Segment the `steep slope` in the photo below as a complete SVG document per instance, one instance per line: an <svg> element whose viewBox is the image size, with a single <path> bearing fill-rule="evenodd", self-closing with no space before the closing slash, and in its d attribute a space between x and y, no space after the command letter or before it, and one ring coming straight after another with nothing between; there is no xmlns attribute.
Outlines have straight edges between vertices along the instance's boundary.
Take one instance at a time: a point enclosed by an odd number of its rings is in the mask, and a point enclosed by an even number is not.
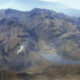
<svg viewBox="0 0 80 80"><path fill-rule="evenodd" d="M34 74L22 73L15 73L7 71L0 71L0 80L27 80L25 79L30 80L79 80L80 78L80 72L79 68L80 70L80 65L75 66L77 65L62 65L56 64L52 66L45 69L42 73L38 74Z"/></svg>
<svg viewBox="0 0 80 80"><path fill-rule="evenodd" d="M45 69L42 73L38 74L34 74L24 73L15 73L11 72L4 70L6 71L2 70L0 72L0 80L27 80L25 79L30 80L79 80L80 78L80 65L64 65L56 64L54 65L53 65Z"/></svg>
<svg viewBox="0 0 80 80"><path fill-rule="evenodd" d="M55 63L55 59L51 59L55 57L53 56L56 55L56 62L60 56L61 57L61 62L57 62L62 64L63 62L62 63L63 59L64 61L69 60L66 64L68 64L69 61L73 61L74 64L76 64L76 62L74 62L75 60L79 62L77 64L79 64L80 56L80 37L79 39L80 31L80 27L79 18L74 17L70 17L60 13L57 13L53 11L45 9L40 9L36 8L28 12L23 12L15 10L10 9L6 10L0 10L0 67L4 69L5 68L12 71L23 72L35 73L39 72L40 73L47 67ZM47 54L53 55L51 58L50 56L51 60L47 58Z"/></svg>

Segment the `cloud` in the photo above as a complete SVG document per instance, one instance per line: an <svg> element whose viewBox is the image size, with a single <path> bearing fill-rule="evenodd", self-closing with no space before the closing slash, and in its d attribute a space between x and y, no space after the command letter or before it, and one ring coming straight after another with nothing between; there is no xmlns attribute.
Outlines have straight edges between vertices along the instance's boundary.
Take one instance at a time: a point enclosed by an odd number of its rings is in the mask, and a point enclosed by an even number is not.
<svg viewBox="0 0 80 80"><path fill-rule="evenodd" d="M41 0L39 1L50 2L60 2L60 0Z"/></svg>
<svg viewBox="0 0 80 80"><path fill-rule="evenodd" d="M0 9L12 8L13 9L24 10L22 11L30 10L36 7L37 8L42 8L53 9L49 7L53 7L53 2L57 2L68 6L72 8L80 9L80 0L0 0ZM49 4L49 2L50 2L50 3Z"/></svg>
<svg viewBox="0 0 80 80"><path fill-rule="evenodd" d="M27 2L27 0L0 0L0 9L5 9L9 8L16 9L24 11L28 9L29 9Z"/></svg>

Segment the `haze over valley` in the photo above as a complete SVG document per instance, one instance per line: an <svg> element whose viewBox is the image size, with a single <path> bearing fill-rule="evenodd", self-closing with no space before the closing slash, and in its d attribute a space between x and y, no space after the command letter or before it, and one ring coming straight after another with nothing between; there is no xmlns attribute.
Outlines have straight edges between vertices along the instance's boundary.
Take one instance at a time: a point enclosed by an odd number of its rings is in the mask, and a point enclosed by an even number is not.
<svg viewBox="0 0 80 80"><path fill-rule="evenodd" d="M20 1L16 0L12 1L8 0L7 2L4 0L3 1L1 0L0 11L0 70L0 80L79 80L80 78L80 10L78 6L79 2L80 1L70 0L71 4L67 3L70 1L55 0L34 0L36 1L31 0L26 2L26 0ZM4 4L5 6L1 5Z"/></svg>

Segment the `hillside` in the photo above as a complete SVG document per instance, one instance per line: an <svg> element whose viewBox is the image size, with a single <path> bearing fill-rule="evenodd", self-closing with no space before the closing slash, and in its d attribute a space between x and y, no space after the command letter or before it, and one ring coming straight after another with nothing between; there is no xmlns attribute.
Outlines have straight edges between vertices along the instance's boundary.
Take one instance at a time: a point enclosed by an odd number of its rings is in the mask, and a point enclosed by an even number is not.
<svg viewBox="0 0 80 80"><path fill-rule="evenodd" d="M2 71L1 69L0 74L0 80L27 80L25 79L30 80L79 80L80 78L80 72L79 68L80 70L80 65L75 66L77 65L62 65L56 64L54 65L53 65L45 69L42 73L38 74L34 74L20 73L15 73L7 71Z"/></svg>
<svg viewBox="0 0 80 80"><path fill-rule="evenodd" d="M4 10L0 10L0 67L1 69L5 69L16 72L41 73L45 68L54 64L54 63L61 64L80 64L79 60L80 60L80 23L79 21L80 19L75 17L70 17L65 15L61 13L56 13L55 11L51 11L51 10L35 8L35 9L32 10L28 12L24 12L16 10L10 9ZM55 57L56 57L56 59L52 59ZM47 55L49 55L48 59L47 56Z"/></svg>

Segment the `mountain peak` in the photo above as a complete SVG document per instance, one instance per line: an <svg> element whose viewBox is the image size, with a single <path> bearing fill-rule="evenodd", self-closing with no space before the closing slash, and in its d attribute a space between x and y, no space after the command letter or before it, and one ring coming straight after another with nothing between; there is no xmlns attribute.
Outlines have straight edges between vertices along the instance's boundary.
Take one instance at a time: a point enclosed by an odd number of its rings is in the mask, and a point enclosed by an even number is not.
<svg viewBox="0 0 80 80"><path fill-rule="evenodd" d="M0 10L0 14L6 14L10 13L21 12L21 11L9 8L7 9L2 9Z"/></svg>
<svg viewBox="0 0 80 80"><path fill-rule="evenodd" d="M57 13L55 11L51 10L38 8L35 8L31 10L31 13L35 13L40 14L45 13L46 14Z"/></svg>

